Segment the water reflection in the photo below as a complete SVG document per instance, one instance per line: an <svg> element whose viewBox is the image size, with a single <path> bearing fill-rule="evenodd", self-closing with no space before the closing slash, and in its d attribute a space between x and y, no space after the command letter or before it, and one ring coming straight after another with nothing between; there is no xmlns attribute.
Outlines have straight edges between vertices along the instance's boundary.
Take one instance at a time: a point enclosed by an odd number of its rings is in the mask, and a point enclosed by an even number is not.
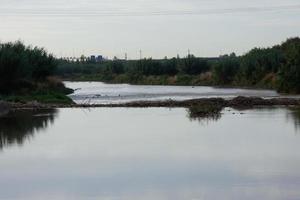
<svg viewBox="0 0 300 200"><path fill-rule="evenodd" d="M296 107L294 108L290 108L290 111L287 116L287 120L293 119L292 120L294 121L294 125L296 130L300 130L300 107Z"/></svg>
<svg viewBox="0 0 300 200"><path fill-rule="evenodd" d="M225 113L235 115L239 115L239 116L243 115L248 112L251 111L255 110L262 113L267 112L271 112L275 110L273 109L279 109L279 107L257 107L253 108L249 107L241 108L226 108L224 109L220 108L216 108L215 110L207 112L208 113L203 113L202 110L197 107L191 107L186 109L187 115L187 116L190 120L191 121L197 121L201 123L199 124L207 124L210 122L215 122L221 119L222 118L222 114ZM286 119L294 124L296 132L300 129L300 107L290 107L292 108L288 108L285 110L286 114Z"/></svg>
<svg viewBox="0 0 300 200"><path fill-rule="evenodd" d="M201 123L207 123L211 121L217 121L222 118L221 117L222 113L221 115L222 108L218 107L217 107L212 110L203 110L203 108L201 107L193 106L187 109L187 113L188 118L192 121L197 121Z"/></svg>
<svg viewBox="0 0 300 200"><path fill-rule="evenodd" d="M299 199L300 193L300 135L295 135L294 122L297 118L285 118L291 111L284 107L274 108L240 110L225 108L221 117L200 117L201 121L213 121L213 123L204 124L189 120L186 110L182 108L111 108L79 109L69 108L59 109L59 118L54 114L55 124L50 127L51 120L45 120L49 127L46 131L40 126L35 126L39 131L50 134L39 134L34 130L28 132L36 133L36 137L20 149L16 144L0 154L0 199L22 200L27 199L72 199L76 200L95 199L123 199L138 200L155 199L159 200L168 199L176 200L187 199L245 199L250 200ZM24 115L22 119L32 117ZM6 123L1 122L1 126Z"/></svg>
<svg viewBox="0 0 300 200"><path fill-rule="evenodd" d="M23 110L13 111L4 116L0 117L0 150L4 147L12 145L17 144L21 145L27 139L31 138L36 132L47 128L51 124L53 124L55 118L57 113L57 109L46 109L44 110Z"/></svg>

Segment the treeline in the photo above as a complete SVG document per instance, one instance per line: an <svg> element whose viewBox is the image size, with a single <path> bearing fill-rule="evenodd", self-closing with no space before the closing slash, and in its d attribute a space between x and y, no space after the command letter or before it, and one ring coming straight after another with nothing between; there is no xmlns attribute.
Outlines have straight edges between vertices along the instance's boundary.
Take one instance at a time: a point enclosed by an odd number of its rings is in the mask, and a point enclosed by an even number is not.
<svg viewBox="0 0 300 200"><path fill-rule="evenodd" d="M179 73L192 75L196 74L200 74L206 72L210 70L210 61L215 59L197 58L192 55L190 55L185 58L176 58L159 60L151 59L153 58L138 60L122 60L118 59L110 60L103 61L99 63L88 61L72 61L60 60L60 64L58 68L57 73L60 75L89 74L102 73L118 74L131 73L149 76L152 75L175 75Z"/></svg>
<svg viewBox="0 0 300 200"><path fill-rule="evenodd" d="M290 93L300 93L300 38L292 38L279 45L277 45L271 48L255 48L241 57L229 56L223 56L213 68L214 81L218 84L245 86L254 86L271 88L276 89L281 92Z"/></svg>
<svg viewBox="0 0 300 200"><path fill-rule="evenodd" d="M65 79L88 81L92 80L97 81L103 81L113 83L151 84L177 84L183 85L200 84L198 83L193 83L191 77L195 77L201 74L203 75L209 72L213 63L218 59L216 58L196 58L194 55L190 55L185 58L175 58L158 60L150 58L139 60L119 60L121 59L107 60L99 63L85 62L72 62L64 60L60 60L57 72L57 75L61 76ZM201 81L203 85L205 81ZM206 84L212 84L207 82L206 82Z"/></svg>
<svg viewBox="0 0 300 200"><path fill-rule="evenodd" d="M50 54L49 54L42 48L27 46L25 46L22 42L18 41L17 42L7 43L0 43L0 98L5 100L18 96L18 100L26 96L26 100L38 100L34 97L41 98L46 101L50 98L58 98L69 101L69 99L66 99L63 94L71 91L64 87L63 83L57 79L52 77L55 74L58 62L56 58Z"/></svg>
<svg viewBox="0 0 300 200"><path fill-rule="evenodd" d="M81 61L72 62L60 59L56 74L68 79L83 80L96 80L117 83L152 84L208 85L239 86L269 88L276 89L281 92L292 93L300 93L300 37L289 39L280 45L269 48L256 48L241 56L237 56L233 53L229 55L224 55L217 58L198 58L192 55L182 58L177 58L157 60L153 59L131 60L127 61L118 59L110 60L97 63Z"/></svg>

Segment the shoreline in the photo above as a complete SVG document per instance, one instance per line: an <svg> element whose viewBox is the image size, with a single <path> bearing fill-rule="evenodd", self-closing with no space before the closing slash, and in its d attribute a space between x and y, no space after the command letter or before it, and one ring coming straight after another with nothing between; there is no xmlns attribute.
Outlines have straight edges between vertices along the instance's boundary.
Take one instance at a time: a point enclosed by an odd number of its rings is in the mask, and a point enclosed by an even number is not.
<svg viewBox="0 0 300 200"><path fill-rule="evenodd" d="M244 89L263 90L277 91L279 94L287 95L290 93L280 93L273 88L269 87L264 87L256 85L236 85L230 84L226 85L218 84L203 84L205 83L197 84L175 84L169 83L171 84L165 83L160 84L158 83L146 83L140 82L142 83L122 82L118 82L101 80L93 79L79 79L73 78L75 79L69 78L71 79L60 77L61 78L63 82L90 82L103 83L109 85L121 84L125 84L135 86L180 86L200 87L204 87L221 88Z"/></svg>
<svg viewBox="0 0 300 200"><path fill-rule="evenodd" d="M220 106L223 108L227 107L238 108L258 106L300 106L300 99L288 98L275 98L265 99L258 97L246 97L240 96L235 98L228 100L221 98L204 98L187 100L179 101L172 100L162 101L138 101L125 103L107 104L45 104L37 102L20 103L6 102L0 102L6 110L31 109L42 109L65 108L99 108L103 107L112 108L119 107L138 108L161 107L167 107L171 108L178 107L188 108L196 105L205 106L207 105Z"/></svg>

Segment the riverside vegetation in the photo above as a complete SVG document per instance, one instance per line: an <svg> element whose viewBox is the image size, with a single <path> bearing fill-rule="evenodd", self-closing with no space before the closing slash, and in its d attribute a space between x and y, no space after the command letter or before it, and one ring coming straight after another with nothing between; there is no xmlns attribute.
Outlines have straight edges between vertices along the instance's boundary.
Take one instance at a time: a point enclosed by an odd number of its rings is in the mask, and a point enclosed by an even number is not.
<svg viewBox="0 0 300 200"><path fill-rule="evenodd" d="M6 43L0 44L0 100L19 102L38 101L44 103L58 103L67 104L73 101L65 94L72 93L72 89L67 89L61 81L53 76L57 66L57 59L50 54L49 54L42 48L26 46L19 41L12 43Z"/></svg>
<svg viewBox="0 0 300 200"><path fill-rule="evenodd" d="M151 58L139 60L123 60L115 58L114 60L108 60L97 63L95 61L82 58L74 61L60 59L56 74L67 80L84 81L101 81L109 83L124 83L154 85L201 85L263 88L274 89L282 93L300 93L300 38L297 37L288 39L280 45L278 45L268 48L255 48L244 55L238 56L234 53L214 58L198 58L192 55L182 58L176 58L157 60Z"/></svg>
<svg viewBox="0 0 300 200"><path fill-rule="evenodd" d="M37 101L41 103L64 104L71 104L72 100L66 95L73 92L73 90L66 88L62 82L58 77L67 80L101 81L112 83L150 84L171 85L202 85L246 87L271 88L283 93L300 93L300 37L288 39L280 45L277 45L270 48L256 48L241 56L237 56L234 53L216 58L198 58L192 55L182 58L177 58L157 60L152 59L132 60L121 60L116 58L113 60L108 60L97 63L92 60L85 59L74 61L59 59L48 53L42 48L26 46L20 41L9 43L0 43L0 100L23 103Z"/></svg>

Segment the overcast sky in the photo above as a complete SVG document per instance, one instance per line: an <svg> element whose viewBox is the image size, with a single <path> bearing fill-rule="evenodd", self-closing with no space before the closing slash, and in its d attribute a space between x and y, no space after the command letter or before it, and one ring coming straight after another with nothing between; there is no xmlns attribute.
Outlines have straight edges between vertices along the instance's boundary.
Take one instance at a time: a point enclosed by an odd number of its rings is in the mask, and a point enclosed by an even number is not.
<svg viewBox="0 0 300 200"><path fill-rule="evenodd" d="M254 46L265 47L280 43L287 38L300 35L300 0L173 0L37 0L0 0L0 40L3 42L21 39L27 44L42 46L57 56L72 56L100 54L110 57L116 56L123 57L126 51L129 58L138 58L140 48L145 57L161 58L165 56L171 57L178 55L185 56L189 48L192 53L198 56L216 56L234 51L239 54L243 54Z"/></svg>

